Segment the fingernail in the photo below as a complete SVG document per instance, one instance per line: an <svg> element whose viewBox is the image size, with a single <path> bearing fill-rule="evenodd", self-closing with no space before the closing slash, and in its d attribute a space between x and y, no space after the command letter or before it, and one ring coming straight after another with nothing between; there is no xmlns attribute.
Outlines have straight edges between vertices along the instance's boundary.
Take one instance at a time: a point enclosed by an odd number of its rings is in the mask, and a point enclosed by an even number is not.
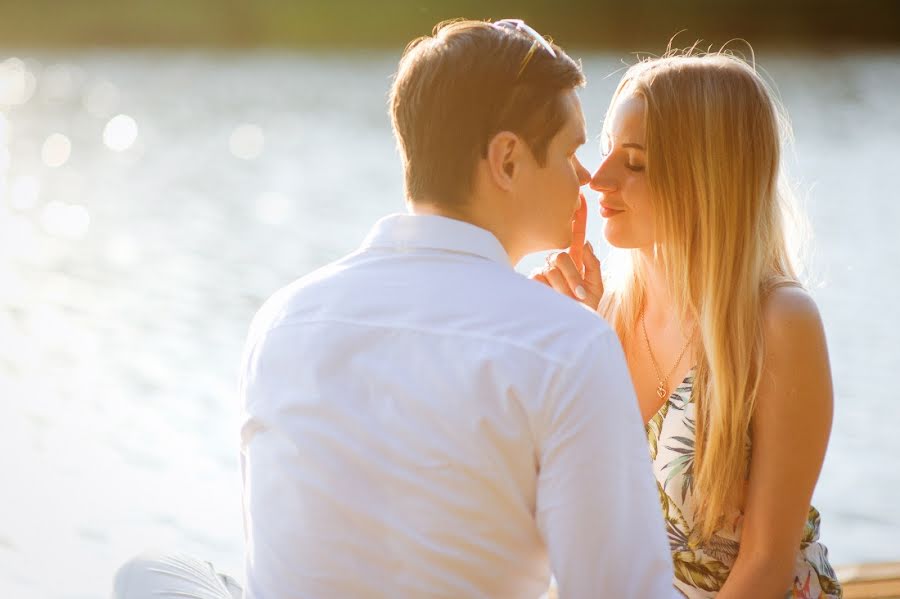
<svg viewBox="0 0 900 599"><path fill-rule="evenodd" d="M588 251L589 251L593 256L594 252L592 245L589 241L586 241L585 246Z"/></svg>
<svg viewBox="0 0 900 599"><path fill-rule="evenodd" d="M580 300L584 300L588 297L587 296L586 292L583 286L579 285L575 288L574 292L575 296Z"/></svg>

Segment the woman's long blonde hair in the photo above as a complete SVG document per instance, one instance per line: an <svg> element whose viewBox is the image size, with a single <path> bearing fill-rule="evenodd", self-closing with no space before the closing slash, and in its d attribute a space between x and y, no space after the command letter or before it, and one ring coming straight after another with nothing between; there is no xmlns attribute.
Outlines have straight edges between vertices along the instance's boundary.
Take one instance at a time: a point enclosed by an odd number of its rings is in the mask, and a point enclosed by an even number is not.
<svg viewBox="0 0 900 599"><path fill-rule="evenodd" d="M773 93L751 64L726 52L700 54L671 50L662 57L642 61L627 70L613 98L610 109L622 94L633 94L645 100L647 161L646 172L656 215L656 257L664 267L677 315L684 320L696 319L699 339L693 397L697 407L694 477L695 529L702 539L709 539L725 516L741 505L749 458L751 421L762 371L763 347L761 308L766 293L777 285L799 284L796 254L790 247L790 226L795 221L788 187L781 182L781 146L790 130ZM645 275L639 250L616 250L615 269L602 309L627 347L631 342L645 298Z"/></svg>

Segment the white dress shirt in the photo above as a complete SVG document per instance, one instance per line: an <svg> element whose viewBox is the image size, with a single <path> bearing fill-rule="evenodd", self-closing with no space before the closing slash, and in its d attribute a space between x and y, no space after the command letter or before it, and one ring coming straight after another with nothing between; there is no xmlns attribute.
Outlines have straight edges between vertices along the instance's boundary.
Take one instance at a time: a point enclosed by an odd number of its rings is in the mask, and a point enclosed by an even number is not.
<svg viewBox="0 0 900 599"><path fill-rule="evenodd" d="M562 599L595 597L634 598L673 597L671 562L643 427L622 351L616 335L601 318L578 303L515 272L495 235L470 224L438 216L392 215L379 221L358 251L299 280L275 294L253 319L242 369L241 453L246 541L246 599L333 598L537 598L545 594L552 569Z"/></svg>

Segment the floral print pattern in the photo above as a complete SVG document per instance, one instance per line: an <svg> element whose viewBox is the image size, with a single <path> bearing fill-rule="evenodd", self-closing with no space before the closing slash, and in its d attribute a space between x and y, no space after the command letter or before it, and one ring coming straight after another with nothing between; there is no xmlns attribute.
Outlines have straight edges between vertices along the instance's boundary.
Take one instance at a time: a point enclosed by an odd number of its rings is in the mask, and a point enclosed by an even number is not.
<svg viewBox="0 0 900 599"><path fill-rule="evenodd" d="M695 405L692 401L694 375L692 370L646 425L650 453L673 560L676 588L686 599L706 599L715 597L724 584L737 557L741 537L742 513L736 513L726 519L727 523L705 543L698 542L693 534L693 502L694 444L696 429ZM785 599L840 599L843 592L829 563L826 548L818 542L820 519L818 511L811 506L803 537L795 559L794 578L791 588L786 591Z"/></svg>

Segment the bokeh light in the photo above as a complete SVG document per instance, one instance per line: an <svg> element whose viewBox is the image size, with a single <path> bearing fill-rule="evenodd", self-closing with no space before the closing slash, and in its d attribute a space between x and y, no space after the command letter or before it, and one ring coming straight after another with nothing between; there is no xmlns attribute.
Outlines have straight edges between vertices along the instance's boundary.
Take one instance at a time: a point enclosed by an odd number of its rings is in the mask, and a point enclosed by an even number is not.
<svg viewBox="0 0 900 599"><path fill-rule="evenodd" d="M41 154L43 162L48 166L52 168L56 168L65 164L69 159L71 152L71 143L68 137L60 133L54 133L47 138L44 143L42 149Z"/></svg>
<svg viewBox="0 0 900 599"><path fill-rule="evenodd" d="M232 154L237 157L246 160L252 160L258 157L262 152L264 144L264 134L262 130L259 126L252 124L242 124L235 128L230 137L229 142L229 147Z"/></svg>
<svg viewBox="0 0 900 599"><path fill-rule="evenodd" d="M106 125L104 130L103 137L104 144L111 149L119 152L127 150L133 145L137 138L138 134L138 127L136 121L130 116L123 114L119 114L111 119Z"/></svg>
<svg viewBox="0 0 900 599"><path fill-rule="evenodd" d="M36 78L28 69L25 63L20 59L13 57L0 63L0 105L13 106L23 104L29 100L33 94L36 87Z"/></svg>

